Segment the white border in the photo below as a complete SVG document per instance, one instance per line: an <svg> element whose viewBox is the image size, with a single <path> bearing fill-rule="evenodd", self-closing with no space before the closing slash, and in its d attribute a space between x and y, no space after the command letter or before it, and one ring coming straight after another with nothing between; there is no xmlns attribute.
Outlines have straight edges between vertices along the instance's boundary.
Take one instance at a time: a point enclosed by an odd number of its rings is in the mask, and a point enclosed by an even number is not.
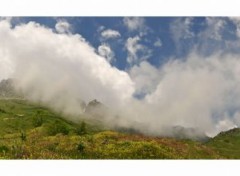
<svg viewBox="0 0 240 176"><path fill-rule="evenodd" d="M239 11L240 4L240 0L120 0L86 0L84 1L78 0L12 0L1 0L0 9L0 16L240 16L240 9Z"/></svg>
<svg viewBox="0 0 240 176"><path fill-rule="evenodd" d="M239 161L223 161L189 160L183 160L179 161L173 160L149 160L145 161L135 160L86 160L77 161L69 160L61 161L63 160L27 161L19 161L13 160L11 161L0 161L0 169L1 175L8 176L73 176L77 175L96 176L139 176L149 176L172 175L196 176L211 175L218 175L216 176L238 174L239 172Z"/></svg>

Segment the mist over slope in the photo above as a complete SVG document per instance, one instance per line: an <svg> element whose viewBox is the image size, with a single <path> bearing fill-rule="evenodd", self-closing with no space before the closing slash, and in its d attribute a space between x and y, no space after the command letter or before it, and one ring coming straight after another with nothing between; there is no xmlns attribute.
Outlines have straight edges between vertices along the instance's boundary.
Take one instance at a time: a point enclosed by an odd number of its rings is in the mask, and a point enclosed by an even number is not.
<svg viewBox="0 0 240 176"><path fill-rule="evenodd" d="M186 59L177 59L173 58L168 61L159 68L154 67L146 61L142 61L139 65L135 65L126 71L120 70L110 64L107 59L102 56L98 55L94 47L89 44L80 34L73 34L66 30L60 33L56 30L51 29L34 22L12 26L11 21L2 19L0 22L0 79L12 77L16 80L16 89L22 92L28 100L44 103L55 110L63 113L73 118L76 118L85 111L81 106L84 102L88 102L94 99L97 99L109 108L110 112L105 115L104 120L107 125L134 128L146 134L174 136L173 126L180 126L197 129L201 133L205 133L212 136L223 130L226 130L239 125L240 121L240 61L238 55L224 55L217 53L208 57L204 57L200 56L193 51ZM142 99L135 98L135 93L144 95Z"/></svg>

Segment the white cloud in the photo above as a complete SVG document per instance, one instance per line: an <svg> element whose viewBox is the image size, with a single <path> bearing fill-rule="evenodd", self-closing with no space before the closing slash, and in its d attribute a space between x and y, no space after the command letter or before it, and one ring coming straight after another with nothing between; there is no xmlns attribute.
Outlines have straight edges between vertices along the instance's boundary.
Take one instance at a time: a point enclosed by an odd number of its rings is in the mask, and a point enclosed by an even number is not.
<svg viewBox="0 0 240 176"><path fill-rule="evenodd" d="M135 65L129 70L129 74L132 80L134 81L135 85L135 92L138 94L149 94L155 90L158 83L159 83L160 79L160 74L159 70L147 62L145 61L142 62L138 65L140 66Z"/></svg>
<svg viewBox="0 0 240 176"><path fill-rule="evenodd" d="M124 25L128 28L128 30L132 31L144 28L145 22L144 18L138 17L124 17L123 21Z"/></svg>
<svg viewBox="0 0 240 176"><path fill-rule="evenodd" d="M108 29L103 31L102 30L101 36L105 39L117 38L121 36L121 35L118 31L110 29Z"/></svg>
<svg viewBox="0 0 240 176"><path fill-rule="evenodd" d="M237 127L236 123L235 125L234 122L228 119L225 119L221 120L217 123L216 128L216 132L223 131L227 131L234 128L238 128ZM217 135L217 133L211 135L213 135L213 136Z"/></svg>
<svg viewBox="0 0 240 176"><path fill-rule="evenodd" d="M6 79L12 76L14 69L14 64L9 58L7 55L7 53L10 51L6 50L0 48L0 82L2 79ZM0 18L1 25L5 28L9 28L10 26L11 19L7 18ZM6 41L5 40L4 36L3 35L2 42Z"/></svg>
<svg viewBox="0 0 240 176"><path fill-rule="evenodd" d="M158 37L157 39L154 43L154 46L157 47L161 47L162 46L162 42Z"/></svg>
<svg viewBox="0 0 240 176"><path fill-rule="evenodd" d="M14 67L13 63L6 57L0 57L0 82L2 79L6 79L10 77L11 77L12 73L13 73ZM4 55L4 51L0 50L0 56Z"/></svg>
<svg viewBox="0 0 240 176"><path fill-rule="evenodd" d="M215 55L208 58L202 58L196 55L191 55L185 60L178 60L170 61L161 68L160 69L160 80L154 92L146 96L145 100L155 108L161 115L162 123L171 124L175 123L182 126L199 127L204 131L209 132L212 130L220 130L216 126L221 120L225 119L225 114L231 112L233 108L237 108L237 112L240 104L238 97L240 97L240 87L238 74L240 73L240 65L239 56L232 56L234 55L225 56ZM227 118L235 125L239 126L240 124L233 120L232 116Z"/></svg>
<svg viewBox="0 0 240 176"><path fill-rule="evenodd" d="M229 17L230 20L235 24L236 28L236 35L239 39L240 37L240 18L238 17Z"/></svg>
<svg viewBox="0 0 240 176"><path fill-rule="evenodd" d="M213 53L218 50L222 48L223 44L224 45L228 46L236 44L233 42L231 42L227 40L222 40L223 35L226 25L226 19L224 18L208 17L202 22L198 23L198 25L201 25L201 31L196 31L195 33L190 29L193 25L193 18L178 18L171 23L170 27L171 33L176 46L177 52L182 52L187 47L183 48L187 43L182 43L183 40L189 40L189 42L193 44L189 47L191 50L196 49L198 53L205 54Z"/></svg>
<svg viewBox="0 0 240 176"><path fill-rule="evenodd" d="M194 37L194 33L190 30L192 23L192 18L177 18L177 19L173 21L174 22L170 25L170 29L172 33L173 39L176 43L181 39L185 39Z"/></svg>
<svg viewBox="0 0 240 176"><path fill-rule="evenodd" d="M105 57L110 64L113 60L114 58L114 53L111 49L109 45L105 43L104 43L98 47L98 51L99 55Z"/></svg>
<svg viewBox="0 0 240 176"><path fill-rule="evenodd" d="M138 43L139 39L140 40L139 36L135 36L134 38L131 37L127 39L125 46L128 52L128 55L127 62L131 64L132 63L136 62L138 58L137 56L137 52L140 50L143 50L144 49L143 45L139 44Z"/></svg>
<svg viewBox="0 0 240 176"><path fill-rule="evenodd" d="M224 27L226 23L226 21L224 19L220 18L213 17L209 17L207 18L206 19L207 26L206 30L205 30L201 33L200 34L200 39L204 40L205 39L209 39L207 38L217 40L219 41L222 40L222 33L221 33L224 28Z"/></svg>
<svg viewBox="0 0 240 176"><path fill-rule="evenodd" d="M56 31L59 33L70 33L71 29L71 25L65 20L58 20L58 21L55 26Z"/></svg>
<svg viewBox="0 0 240 176"><path fill-rule="evenodd" d="M134 36L136 37L129 37L126 42L125 45L126 50L127 48L128 53L127 62L131 65L136 64L134 63L139 63L141 61L145 60L149 58L151 54L151 50L148 49L148 48L138 42L141 40L139 36ZM141 56L141 57L137 54L141 52L143 56Z"/></svg>
<svg viewBox="0 0 240 176"><path fill-rule="evenodd" d="M139 36L141 37L146 35L147 33L148 32L152 30L147 26L146 27L145 20L145 19L141 17L124 17L123 19L123 23L127 28L130 32L137 31Z"/></svg>
<svg viewBox="0 0 240 176"><path fill-rule="evenodd" d="M193 18L189 18L189 17L187 18L178 18L173 21L170 25L170 30L172 34L172 37L175 43L175 45L177 49L177 51L181 51L182 47L180 40L185 39L189 39L194 37L195 36L193 32L191 30L192 22Z"/></svg>
<svg viewBox="0 0 240 176"><path fill-rule="evenodd" d="M102 26L102 25L98 27L97 32L100 32L104 30L105 28L105 26Z"/></svg>

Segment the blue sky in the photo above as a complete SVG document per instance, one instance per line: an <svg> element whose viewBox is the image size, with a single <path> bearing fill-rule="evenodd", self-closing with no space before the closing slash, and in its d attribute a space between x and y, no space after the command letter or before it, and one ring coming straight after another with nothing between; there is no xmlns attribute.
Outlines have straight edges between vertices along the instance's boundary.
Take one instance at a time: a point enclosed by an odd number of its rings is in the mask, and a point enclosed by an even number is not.
<svg viewBox="0 0 240 176"><path fill-rule="evenodd" d="M110 17L59 17L55 18L49 17L27 17L23 18L16 18L15 21L16 24L32 21L36 22L54 29L57 21L61 20L71 24L71 33L82 35L97 51L99 46L106 44L114 55L112 59L111 64L122 70L129 68L134 64L139 64L142 60L146 60L157 67L166 62L170 58L183 58L191 52L193 48L197 48L198 53L204 55L209 55L216 51L227 52L239 52L239 48L235 46L228 47L226 42L234 42L238 38L236 33L237 27L235 22L227 18L215 18L197 17L193 18L187 17L146 17L132 18ZM129 63L127 59L129 52L126 46L127 40L130 38L139 38L138 39L134 46L140 48L136 50L136 61ZM113 30L119 33L121 36L105 39L101 38L101 34L106 30Z"/></svg>

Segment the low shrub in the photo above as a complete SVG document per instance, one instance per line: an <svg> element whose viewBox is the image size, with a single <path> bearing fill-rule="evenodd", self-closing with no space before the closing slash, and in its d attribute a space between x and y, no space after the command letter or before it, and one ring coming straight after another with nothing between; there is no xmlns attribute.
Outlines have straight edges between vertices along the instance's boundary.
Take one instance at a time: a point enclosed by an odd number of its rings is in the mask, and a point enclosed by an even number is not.
<svg viewBox="0 0 240 176"><path fill-rule="evenodd" d="M77 150L81 153L83 153L85 148L85 146L82 142L77 145Z"/></svg>
<svg viewBox="0 0 240 176"><path fill-rule="evenodd" d="M9 148L7 146L3 145L1 146L0 147L0 152L2 153L10 151L9 150Z"/></svg>
<svg viewBox="0 0 240 176"><path fill-rule="evenodd" d="M43 118L40 116L35 116L37 117L33 117L33 121L32 122L34 127L38 127L42 126L43 122Z"/></svg>
<svg viewBox="0 0 240 176"><path fill-rule="evenodd" d="M46 125L46 130L48 135L53 136L59 133L61 133L65 135L67 135L69 132L70 131L67 125L59 121L54 121L56 122L52 122Z"/></svg>

